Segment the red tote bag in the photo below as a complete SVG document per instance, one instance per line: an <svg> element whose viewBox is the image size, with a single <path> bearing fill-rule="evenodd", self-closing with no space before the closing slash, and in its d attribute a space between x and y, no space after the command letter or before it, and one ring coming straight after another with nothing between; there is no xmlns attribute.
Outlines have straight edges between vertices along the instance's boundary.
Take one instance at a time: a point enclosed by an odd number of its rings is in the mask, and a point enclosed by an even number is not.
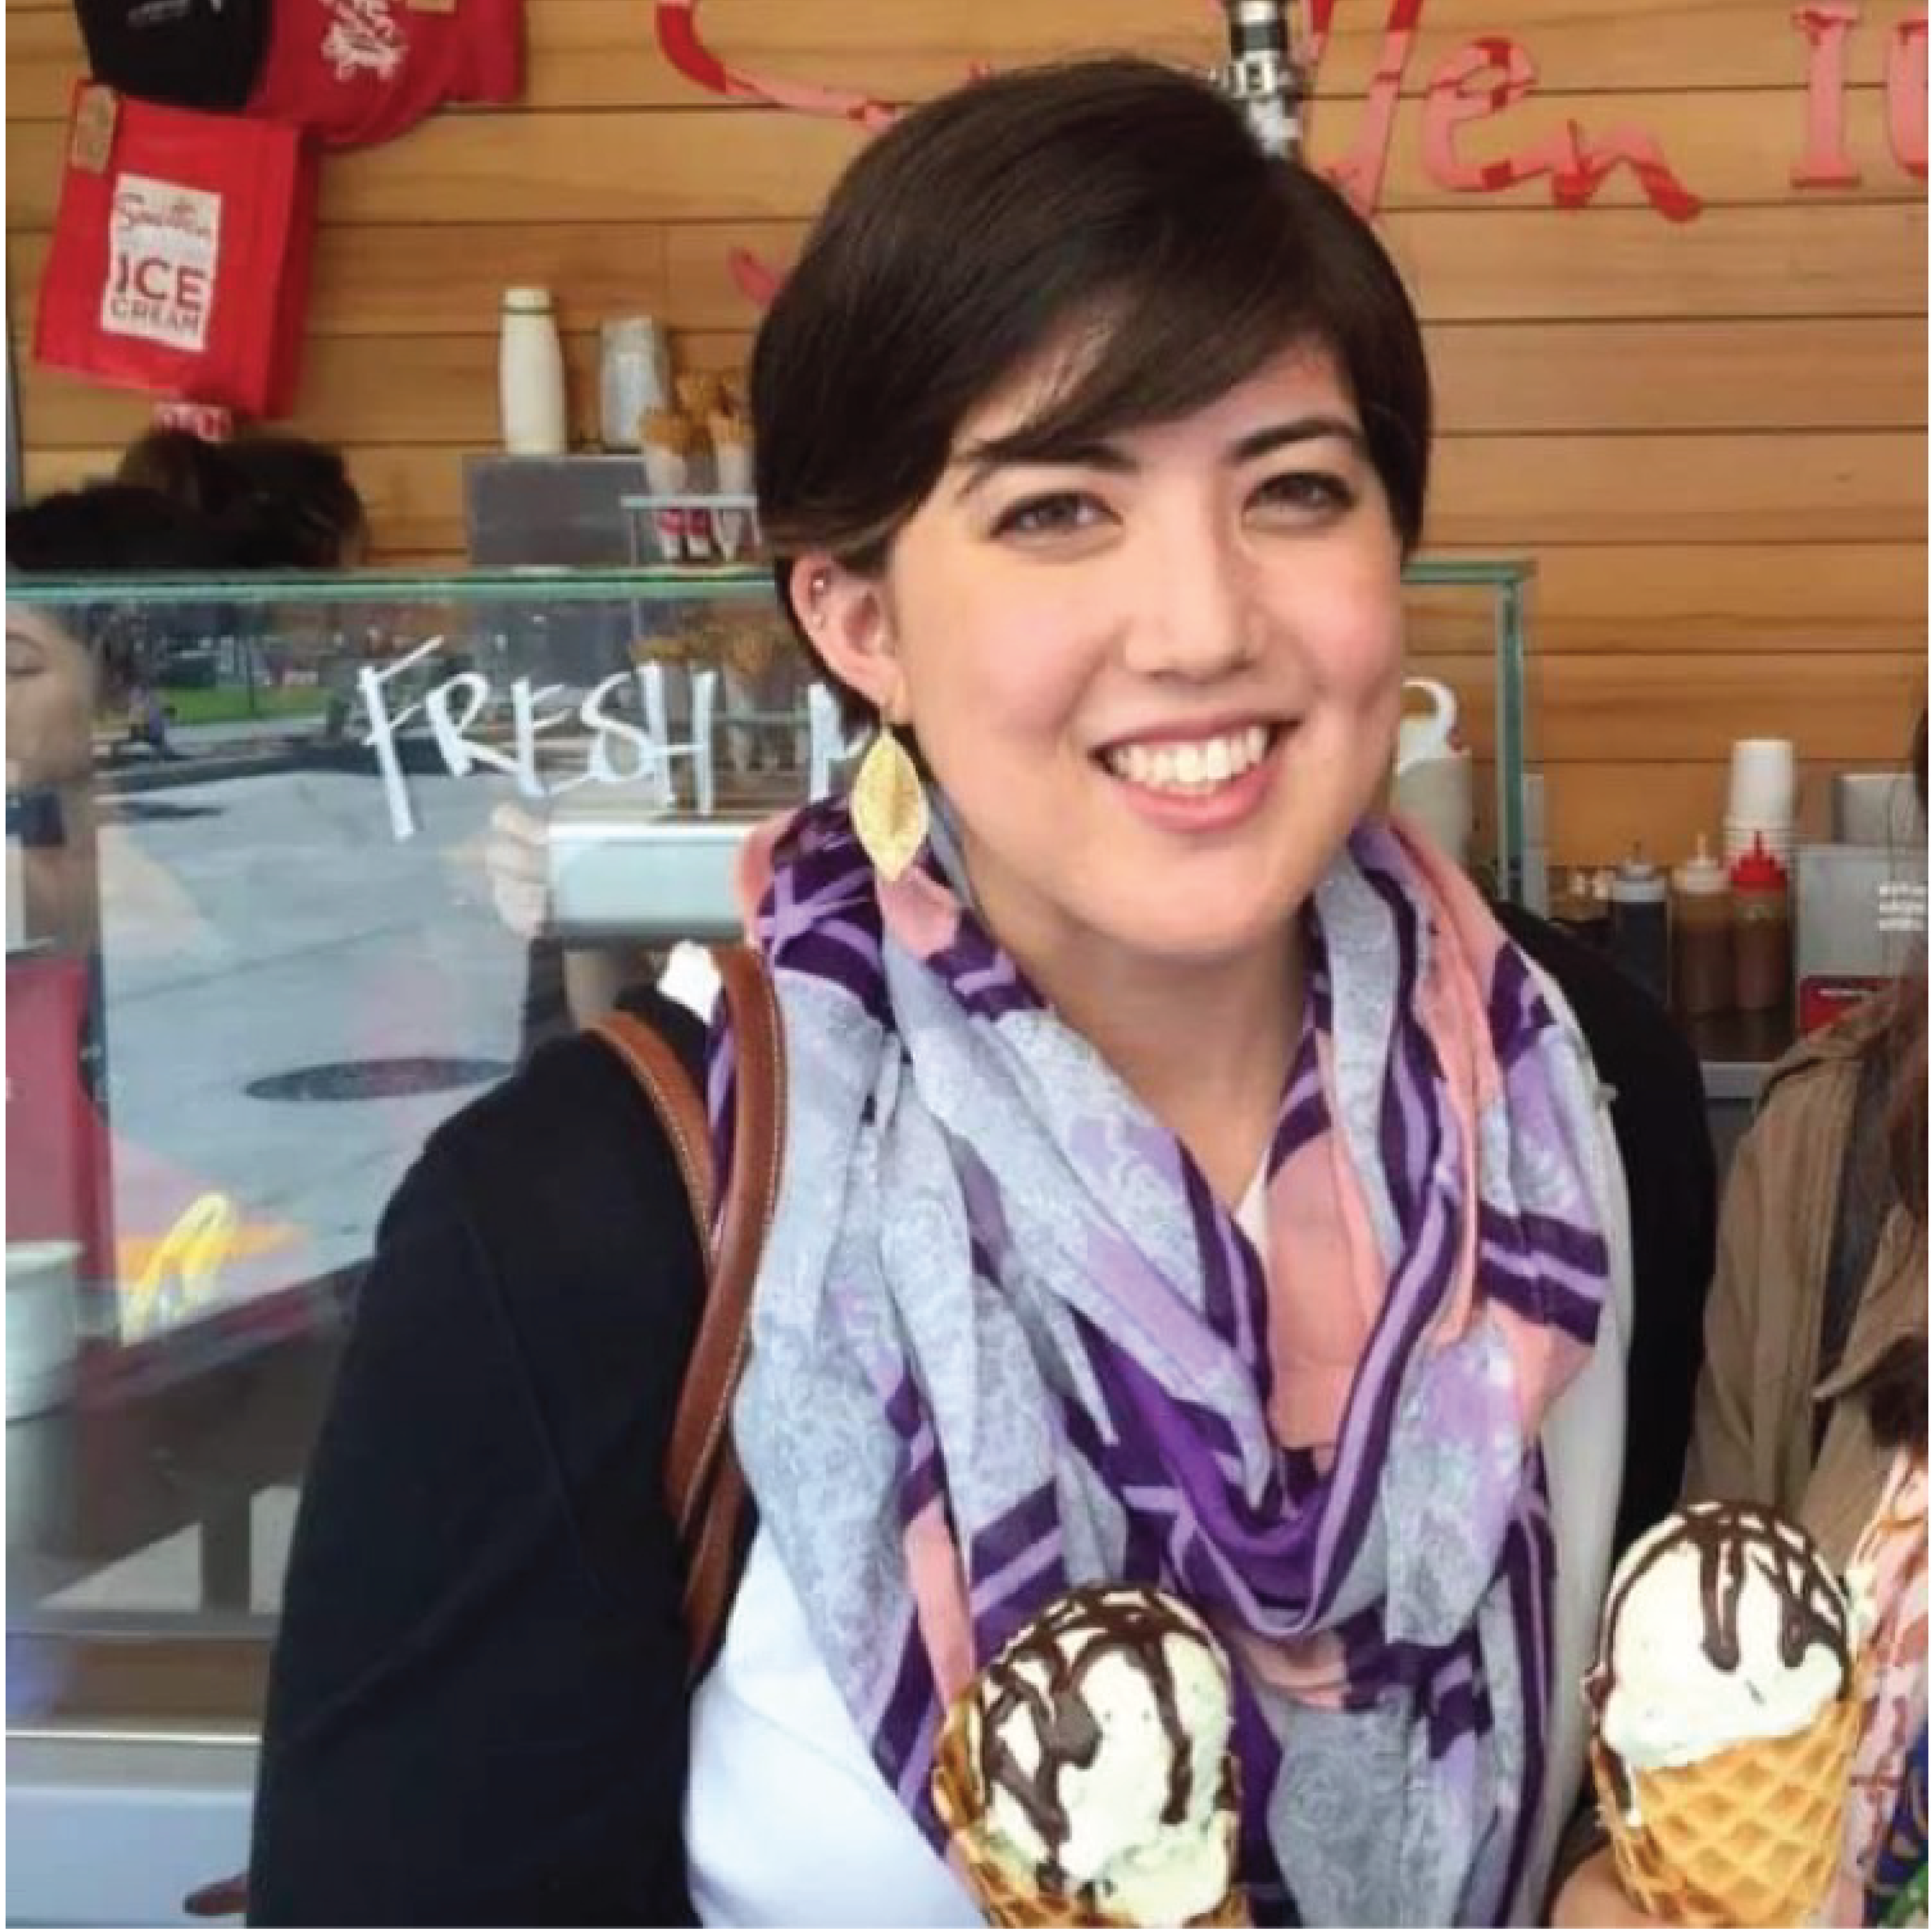
<svg viewBox="0 0 1932 1932"><path fill-rule="evenodd" d="M214 115L150 103L84 81L75 90L56 225L40 287L34 351L40 364L105 383L266 419L286 413L294 401L316 221L316 156L298 128L250 117Z"/></svg>

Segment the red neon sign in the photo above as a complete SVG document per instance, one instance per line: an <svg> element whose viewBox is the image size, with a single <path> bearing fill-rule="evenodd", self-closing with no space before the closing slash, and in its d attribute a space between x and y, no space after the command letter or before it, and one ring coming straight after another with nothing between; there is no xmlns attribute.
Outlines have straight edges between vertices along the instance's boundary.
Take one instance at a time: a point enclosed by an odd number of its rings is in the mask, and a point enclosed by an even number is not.
<svg viewBox="0 0 1932 1932"><path fill-rule="evenodd" d="M1470 125L1517 107L1534 92L1537 67L1522 43L1504 36L1472 38L1438 60L1421 98L1420 152L1423 169L1432 185L1450 192L1490 194L1544 180L1554 206L1585 209L1616 173L1626 170L1652 209L1675 224L1694 219L1702 205L1647 129L1626 124L1594 132L1570 118L1500 159L1474 163L1461 153L1458 136ZM1803 190L1857 186L1862 174L1846 152L1848 47L1863 17L1859 0L1807 0L1790 17L1803 42L1806 102L1803 153L1790 172L1790 185ZM658 44L674 69L700 89L726 98L762 104L788 112L846 119L874 132L890 124L904 109L856 89L819 87L736 68L706 44L697 20L701 0L657 0L656 18ZM1389 0L1382 40L1352 144L1322 170L1370 218L1382 207L1396 119L1426 0ZM1928 20L1922 5L1893 25L1887 43L1885 123L1893 163L1918 180L1927 178ZM779 275L745 251L732 251L731 269L742 291L761 307L776 287ZM1318 77L1333 25L1337 0L1310 0L1310 67Z"/></svg>

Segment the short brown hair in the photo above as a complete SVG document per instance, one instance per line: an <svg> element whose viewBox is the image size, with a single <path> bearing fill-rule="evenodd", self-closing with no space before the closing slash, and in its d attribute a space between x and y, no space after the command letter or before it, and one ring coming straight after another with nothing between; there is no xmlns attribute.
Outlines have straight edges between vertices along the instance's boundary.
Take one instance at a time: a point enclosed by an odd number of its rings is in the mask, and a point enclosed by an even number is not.
<svg viewBox="0 0 1932 1932"><path fill-rule="evenodd" d="M862 152L842 177L758 333L751 373L758 495L782 601L789 612L789 566L800 551L822 548L868 574L882 568L892 538L940 480L963 418L1070 326L1091 319L1101 331L1096 353L1002 449L1007 455L1044 457L1206 406L1295 343L1326 347L1349 386L1406 553L1419 542L1424 513L1432 406L1419 323L1398 275L1367 224L1320 177L1264 154L1235 107L1205 81L1145 61L1122 58L1022 70L974 82L909 114Z"/></svg>

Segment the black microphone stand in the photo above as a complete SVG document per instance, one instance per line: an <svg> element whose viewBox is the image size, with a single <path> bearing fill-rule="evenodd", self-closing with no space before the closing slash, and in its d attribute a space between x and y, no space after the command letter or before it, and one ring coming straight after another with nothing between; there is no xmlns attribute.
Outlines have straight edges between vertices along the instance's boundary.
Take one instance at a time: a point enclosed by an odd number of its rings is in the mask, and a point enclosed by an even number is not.
<svg viewBox="0 0 1932 1932"><path fill-rule="evenodd" d="M1215 77L1225 91L1240 104L1258 144L1268 153L1292 161L1301 159L1303 74L1293 47L1289 17L1290 0L1223 0L1229 31L1230 59Z"/></svg>

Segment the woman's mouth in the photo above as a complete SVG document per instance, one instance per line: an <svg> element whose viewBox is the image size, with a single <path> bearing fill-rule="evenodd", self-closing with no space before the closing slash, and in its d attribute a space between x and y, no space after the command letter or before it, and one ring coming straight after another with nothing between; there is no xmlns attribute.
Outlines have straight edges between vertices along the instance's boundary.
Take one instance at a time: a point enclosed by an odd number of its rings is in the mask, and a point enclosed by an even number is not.
<svg viewBox="0 0 1932 1932"><path fill-rule="evenodd" d="M1258 807L1270 789L1280 762L1276 753L1292 727L1282 723L1251 723L1191 737L1159 736L1116 742L1096 753L1096 763L1120 785L1123 796L1143 816L1166 829L1184 831L1225 831L1244 820Z"/></svg>
<svg viewBox="0 0 1932 1932"><path fill-rule="evenodd" d="M1202 796L1243 776L1266 758L1274 733L1269 726L1256 724L1198 738L1129 743L1108 747L1100 754L1102 762L1112 774L1129 783L1154 791L1184 796Z"/></svg>

